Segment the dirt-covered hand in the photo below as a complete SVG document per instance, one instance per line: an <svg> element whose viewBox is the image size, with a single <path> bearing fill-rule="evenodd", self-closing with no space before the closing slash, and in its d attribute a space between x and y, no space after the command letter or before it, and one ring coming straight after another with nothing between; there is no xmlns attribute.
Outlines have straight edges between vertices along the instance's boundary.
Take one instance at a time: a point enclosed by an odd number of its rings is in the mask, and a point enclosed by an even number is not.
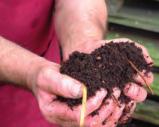
<svg viewBox="0 0 159 127"><path fill-rule="evenodd" d="M147 85L151 85L152 81L153 83L154 78L152 72L147 73L145 70L141 72L139 73L141 74L136 74L138 75L134 76L135 83L132 82L127 84L124 90L124 94L129 97L129 98L133 100L132 101L125 105L124 114L120 119L120 123L124 123L130 118L133 113L135 109L137 101L138 102L142 102L146 99L147 95L147 92L145 88L143 87L147 87L145 83L146 80ZM143 55L148 65L149 64L151 66L153 65L153 61L150 56L146 48L142 45L138 43L135 43L136 46L142 49ZM135 42L131 40L126 38L121 38L119 39L115 39L112 41L118 43L123 42ZM112 40L108 41L108 44L110 41ZM142 74L142 78L141 76Z"/></svg>
<svg viewBox="0 0 159 127"><path fill-rule="evenodd" d="M129 96L132 99L138 102L140 102L144 101L147 95L147 93L145 89L144 90L142 86L146 86L145 81L144 82L143 77L146 81L147 85L150 85L153 81L153 76L152 72L146 73L145 69L142 73L141 71L140 74L142 74L142 78L141 75L137 74L138 75L134 76L134 78L136 82L137 83L128 83L125 89L124 90L125 95ZM143 53L143 55L148 65L149 64L151 67L153 64L153 62L146 48L142 45L138 43L135 43L136 46L142 49ZM132 40L125 38L121 38L119 39L115 39L112 41L116 43L125 42L133 42ZM110 41L112 40L108 41L108 44Z"/></svg>
<svg viewBox="0 0 159 127"><path fill-rule="evenodd" d="M89 122L85 124L89 127L93 126L110 127L114 127L116 126L118 122L123 123L131 116L134 111L137 102L141 102L144 101L147 95L147 91L142 87L145 85L145 81L143 80L139 74L134 77L134 78L136 82L134 83L128 83L123 91L126 96L129 97L132 101L127 104L121 104L120 102L116 103L113 98L111 98L107 99L98 111L98 115L92 116L91 114L88 118L88 120ZM73 52L74 51L78 51L86 53L91 53L94 49L98 48L106 43L108 43L112 41L116 43L125 42L134 42L130 40L125 38L120 38L120 39L96 41L87 42L79 45L73 48L74 49L69 49L67 55L65 55L64 60L68 59L69 54ZM151 58L148 53L145 47L137 43L135 43L136 46L142 49L144 57L148 64L152 64L153 63ZM152 83L153 79L153 74L151 73L146 73L146 75L144 71L140 73L142 74L142 75L146 81L149 86ZM117 88L115 88L114 91L113 95L118 99L120 95L121 91Z"/></svg>
<svg viewBox="0 0 159 127"><path fill-rule="evenodd" d="M76 99L74 98L80 98L82 95L82 84L68 76L64 75L62 75L59 71L60 65L59 65L49 62L49 64L45 64L41 67L40 67L38 71L32 75L32 77L29 82L32 86L32 90L37 99L41 111L44 116L49 122L54 123L60 125L64 127L74 127L79 126L80 113L81 109L81 105L71 108L67 106L67 104L59 102L60 101L56 100L57 95L63 96L64 97ZM87 109L86 116L91 113L95 110L98 109L101 104L107 93L105 90L102 90L97 92L95 96L91 98L87 101Z"/></svg>

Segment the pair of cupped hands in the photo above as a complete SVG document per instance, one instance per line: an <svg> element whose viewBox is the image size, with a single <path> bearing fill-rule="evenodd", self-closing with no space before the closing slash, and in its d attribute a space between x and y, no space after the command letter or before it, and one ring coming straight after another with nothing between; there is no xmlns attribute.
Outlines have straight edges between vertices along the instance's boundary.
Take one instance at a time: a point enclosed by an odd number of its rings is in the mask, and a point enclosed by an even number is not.
<svg viewBox="0 0 159 127"><path fill-rule="evenodd" d="M83 84L76 80L70 77L59 72L60 65L50 62L46 60L42 66L38 70L33 77L29 82L32 86L32 90L37 100L41 111L44 116L49 122L54 123L63 127L79 127L80 114L82 105L76 106L72 109L66 104L58 101L58 100L54 101L58 95L65 97L74 99L82 97L82 89ZM107 91L103 89L97 91L95 96L92 97L87 100L86 108L85 127L115 127L118 122L123 123L131 116L135 109L136 103L144 101L147 95L147 91L144 88L145 83L140 75L135 75L134 78L141 85L131 82L127 84L123 91L127 97L131 98L131 102L125 104L118 102L118 104L112 99L114 98L109 98L105 100L104 105L101 106L103 100L107 95ZM84 43L79 45L73 49L70 48L67 53L64 54L64 60L68 60L69 54L76 50L82 52L89 53L95 49L106 43L109 43L110 41L101 40L103 41L96 41ZM152 62L152 61L145 47L137 43L135 43L137 47L139 47L142 49L144 57L148 64ZM152 73L146 74L145 76L144 71L141 73L149 86L152 83L153 79ZM112 93L117 100L120 97L121 91L119 88L114 88ZM116 43L125 42L133 42L128 39L123 38L121 39L116 39L112 40ZM92 116L91 113L100 107L99 114ZM126 113L125 111L129 109L131 110ZM123 116L123 112L125 112L124 114ZM102 123L105 122L105 124Z"/></svg>

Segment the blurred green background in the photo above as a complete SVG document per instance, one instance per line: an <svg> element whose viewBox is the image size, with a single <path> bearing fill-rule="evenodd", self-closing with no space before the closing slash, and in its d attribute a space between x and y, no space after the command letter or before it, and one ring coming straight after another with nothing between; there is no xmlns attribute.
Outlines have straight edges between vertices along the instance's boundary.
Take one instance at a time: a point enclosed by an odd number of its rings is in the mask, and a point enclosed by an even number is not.
<svg viewBox="0 0 159 127"><path fill-rule="evenodd" d="M154 61L154 65L159 68L159 0L106 0L106 1L108 5L109 12L108 25L109 30L107 34L106 35L106 39L123 38L129 38L145 46L148 50L150 54ZM155 80L154 81L152 86L154 93L154 95L149 95L148 99L143 103L139 104L138 105L136 110L133 116L136 119L147 122L148 123L152 123L154 126L157 125L159 126L159 73L154 73Z"/></svg>

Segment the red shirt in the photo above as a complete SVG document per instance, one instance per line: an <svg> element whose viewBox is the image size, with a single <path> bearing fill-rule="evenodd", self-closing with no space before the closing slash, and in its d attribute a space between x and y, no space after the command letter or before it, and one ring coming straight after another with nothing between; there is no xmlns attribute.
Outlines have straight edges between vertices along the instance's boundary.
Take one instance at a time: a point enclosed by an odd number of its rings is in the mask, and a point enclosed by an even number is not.
<svg viewBox="0 0 159 127"><path fill-rule="evenodd" d="M59 63L60 62L59 51L58 45L54 29L53 16L53 6L54 0L0 0L0 35L11 41L15 42L25 48L52 61ZM6 84L4 85L0 85L0 127L57 127L56 125L50 124L45 120L40 112L38 105L35 99L31 93L26 90L19 88L13 86L13 85Z"/></svg>

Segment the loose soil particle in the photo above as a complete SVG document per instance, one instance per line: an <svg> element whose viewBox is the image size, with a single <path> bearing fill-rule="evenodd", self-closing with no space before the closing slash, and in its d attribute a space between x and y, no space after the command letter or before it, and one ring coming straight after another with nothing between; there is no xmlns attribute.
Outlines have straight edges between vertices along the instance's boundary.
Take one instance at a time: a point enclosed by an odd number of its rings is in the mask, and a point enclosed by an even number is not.
<svg viewBox="0 0 159 127"><path fill-rule="evenodd" d="M142 52L141 48L136 47L134 42L125 42L117 43L111 42L106 44L95 50L89 54L83 53L76 51L71 54L68 60L63 63L60 69L61 74L66 74L78 80L83 83L87 87L88 91L88 99L93 96L95 95L96 91L100 90L102 88L106 89L108 92L108 94L106 98L111 97L112 90L115 86L116 87L120 88L123 93L123 89L127 83L134 82L135 82L133 77L137 74L137 73L128 61L128 60L132 62L137 68L139 71L146 70L147 73L151 70L150 66L146 62L142 53ZM58 96L57 99L58 100L62 102L67 103L71 108L80 104L81 104L81 98L79 99L71 99ZM130 101L130 99L128 98L122 93L120 99L119 99L122 103L126 103Z"/></svg>

